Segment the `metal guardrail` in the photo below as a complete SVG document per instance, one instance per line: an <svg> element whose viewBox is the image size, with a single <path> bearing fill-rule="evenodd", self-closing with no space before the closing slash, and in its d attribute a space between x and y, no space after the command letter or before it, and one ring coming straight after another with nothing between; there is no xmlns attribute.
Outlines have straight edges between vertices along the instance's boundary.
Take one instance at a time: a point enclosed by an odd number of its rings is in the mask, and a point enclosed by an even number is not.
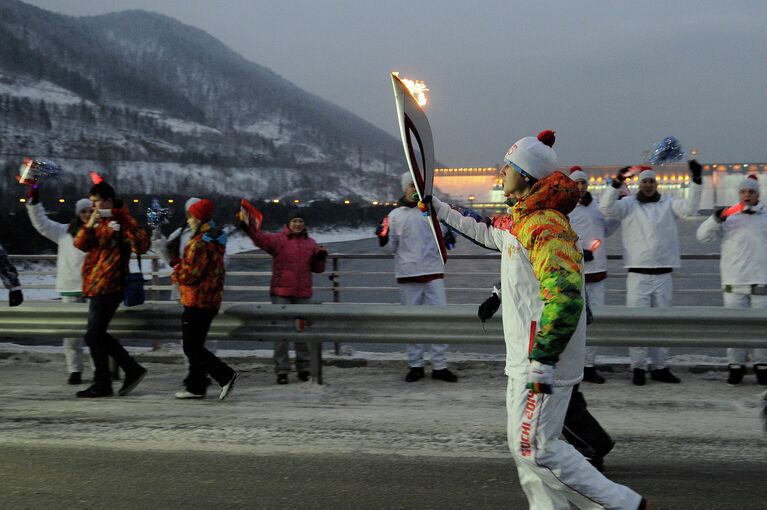
<svg viewBox="0 0 767 510"><path fill-rule="evenodd" d="M370 275L390 275L393 282L394 276L393 271L341 271L341 260L390 260L394 257L389 254L353 254L335 253L329 255L329 270L324 273L330 282L330 286L314 285L314 291L331 291L334 302L340 302L341 291L356 292L376 291L381 292L399 292L398 286L381 286L343 285L343 278ZM145 267L144 275L149 279L146 289L153 300L160 299L159 291L168 291L172 289L171 284L161 285L161 278L167 278L167 273L159 272L162 262L158 255L149 254L141 257L152 266L148 272ZM450 271L448 277L481 276L483 285L475 287L446 287L446 291L469 292L487 294L490 285L498 276L498 271L474 271L470 272ZM225 292L268 292L270 286L266 283L261 285L225 285ZM489 253L472 255L451 255L451 260L496 260L500 262L500 254ZM57 255L9 255L12 261L46 261L55 262ZM243 253L228 256L228 260L271 260L271 256L264 253ZM228 271L227 276L240 276L269 278L272 271ZM720 254L683 254L681 260L715 261L720 259ZM674 289L676 294L720 293L720 289ZM20 271L21 276L29 275L48 276L56 275L56 271ZM23 288L34 289L54 289L54 283L48 284L26 284ZM698 272L694 275L695 279L702 276L719 277L719 272L703 273ZM611 272L612 277L626 277L626 272ZM622 260L622 255L608 255L608 260ZM625 292L621 290L608 289L609 293Z"/></svg>
<svg viewBox="0 0 767 510"><path fill-rule="evenodd" d="M210 327L209 339L268 342L282 339L312 343L312 372L318 383L322 381L320 347L322 342L371 343L411 343L500 344L504 341L500 314L481 327L474 305L460 305L409 307L397 305L360 304L280 305L244 303L225 303ZM767 314L762 310L713 307L683 307L646 309L607 306L594 308L595 321L588 329L589 346L655 346L767 348ZM25 302L21 307L0 309L0 337L27 338L80 336L84 334L88 308L86 304ZM148 302L141 306L119 309L108 331L118 338L163 339L180 339L181 305L167 302Z"/></svg>

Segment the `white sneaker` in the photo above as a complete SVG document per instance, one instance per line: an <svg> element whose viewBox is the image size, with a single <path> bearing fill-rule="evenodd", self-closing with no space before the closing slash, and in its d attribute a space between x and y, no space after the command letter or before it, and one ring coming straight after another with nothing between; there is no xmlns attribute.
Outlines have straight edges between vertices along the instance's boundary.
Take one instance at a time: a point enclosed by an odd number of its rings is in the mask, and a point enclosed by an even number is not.
<svg viewBox="0 0 767 510"><path fill-rule="evenodd" d="M205 394L197 394L184 390L185 391L180 391L175 393L175 398L180 399L201 399L205 397Z"/></svg>
<svg viewBox="0 0 767 510"><path fill-rule="evenodd" d="M222 386L221 391L219 396L219 400L224 400L233 388L235 382L239 375L236 371L231 378L226 384Z"/></svg>

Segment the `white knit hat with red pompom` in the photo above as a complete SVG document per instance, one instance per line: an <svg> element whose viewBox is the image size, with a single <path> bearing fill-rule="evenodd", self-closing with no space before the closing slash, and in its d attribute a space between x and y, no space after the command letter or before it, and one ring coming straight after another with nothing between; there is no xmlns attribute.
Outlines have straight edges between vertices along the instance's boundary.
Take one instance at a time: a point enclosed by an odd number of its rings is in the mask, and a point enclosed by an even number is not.
<svg viewBox="0 0 767 510"><path fill-rule="evenodd" d="M540 131L537 137L526 137L519 140L511 146L504 157L504 161L522 175L538 180L552 174L558 166L557 156L552 147L555 141L555 132L550 130Z"/></svg>
<svg viewBox="0 0 767 510"><path fill-rule="evenodd" d="M570 168L569 176L573 181L577 181L581 180L587 182L588 182L588 175L583 171L582 167L576 165Z"/></svg>
<svg viewBox="0 0 767 510"><path fill-rule="evenodd" d="M738 190L748 189L759 193L760 187L757 175L751 174L744 179L739 183Z"/></svg>

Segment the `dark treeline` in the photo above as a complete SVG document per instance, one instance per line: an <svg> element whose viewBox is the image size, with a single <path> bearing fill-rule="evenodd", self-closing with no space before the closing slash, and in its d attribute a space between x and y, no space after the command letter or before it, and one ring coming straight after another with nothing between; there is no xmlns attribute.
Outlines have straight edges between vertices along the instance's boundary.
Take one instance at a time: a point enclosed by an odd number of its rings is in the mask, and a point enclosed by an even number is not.
<svg viewBox="0 0 767 510"><path fill-rule="evenodd" d="M377 206L358 203L345 204L332 201L323 200L300 205L300 209L307 223L308 228L313 231L339 227L370 227L372 233L379 221L390 211L391 207ZM17 206L12 210L0 216L0 238L9 253L18 254L32 254L55 253L56 248L55 244L38 234L30 223L25 204L17 201ZM265 199L253 199L252 203L264 214L263 228L268 231L277 231L285 225L289 212L298 207L291 204L274 203ZM75 199L68 199L63 203L59 203L59 197L44 191L41 200L50 218L59 222L66 223L73 219ZM240 207L239 201L230 197L215 195L209 197L215 202L215 211L214 220L220 225L234 228L235 216ZM172 204L166 199L161 203L161 207L168 207L171 212L170 222L162 227L163 233L168 234L185 222L184 203L188 197L174 195ZM122 198L139 224L146 227L146 212L154 197L149 195L131 195ZM68 195L75 198L80 195Z"/></svg>

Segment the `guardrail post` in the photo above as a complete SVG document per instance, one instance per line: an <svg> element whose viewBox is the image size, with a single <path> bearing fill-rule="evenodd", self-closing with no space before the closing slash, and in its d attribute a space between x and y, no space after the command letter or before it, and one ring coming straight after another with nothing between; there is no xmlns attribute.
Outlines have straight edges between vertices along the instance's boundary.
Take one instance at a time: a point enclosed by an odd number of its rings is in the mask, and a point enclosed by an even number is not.
<svg viewBox="0 0 767 510"><path fill-rule="evenodd" d="M339 270L339 261L338 257L332 257L332 285L333 303L340 303L340 285L338 280L340 277L338 270ZM334 342L334 352L336 356L340 354L340 342Z"/></svg>
<svg viewBox="0 0 767 510"><path fill-rule="evenodd" d="M159 292L156 288L159 284L159 258L156 257L151 259L152 263L151 262L152 273L151 280L153 288L151 295L151 299L155 301L159 299ZM155 351L160 350L161 346L161 340L155 339L152 344L152 350Z"/></svg>
<svg viewBox="0 0 767 510"><path fill-rule="evenodd" d="M322 342L311 342L309 347L310 349L310 367L313 381L318 384L323 385L322 360Z"/></svg>

